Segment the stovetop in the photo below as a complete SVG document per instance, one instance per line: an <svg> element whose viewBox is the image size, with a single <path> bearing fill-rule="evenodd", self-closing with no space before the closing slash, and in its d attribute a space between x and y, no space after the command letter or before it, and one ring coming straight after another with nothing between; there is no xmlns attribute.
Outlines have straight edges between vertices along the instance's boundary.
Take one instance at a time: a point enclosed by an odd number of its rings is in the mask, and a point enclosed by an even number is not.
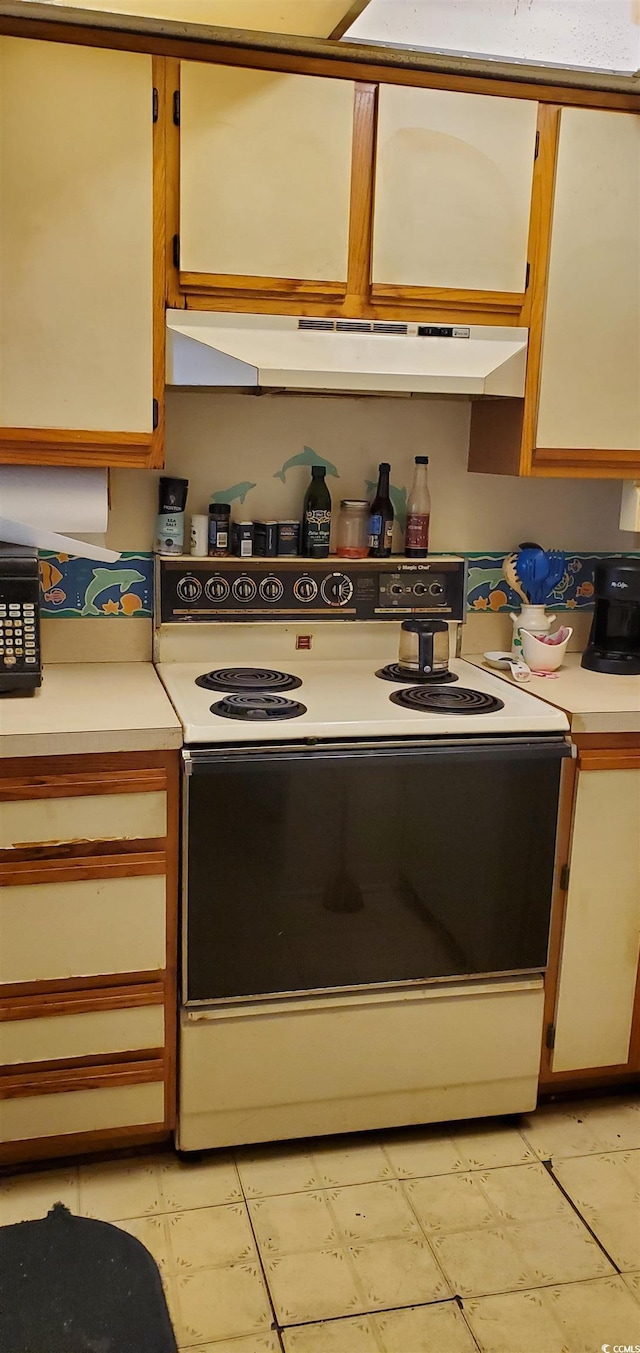
<svg viewBox="0 0 640 1353"><path fill-rule="evenodd" d="M262 627L254 627L257 632L237 634L237 627L223 626L189 653L189 644L166 650L168 658L190 656L190 661L160 661L157 671L183 724L186 744L194 745L282 740L430 736L477 736L532 733L561 733L569 730L565 714L522 689L457 658L449 663L456 685L417 685L410 680L396 684L381 680L375 673L397 654L397 636L386 626L365 626L373 635L343 633L331 644L326 631L318 641L311 635L312 651L296 651L296 635L288 626L261 641ZM255 696L246 686L207 689L196 681L214 669L246 668L253 665L276 671L276 684L270 687L262 681ZM292 717L271 716L258 709L253 717L238 717L238 701L292 701L293 711L274 704L271 708ZM397 701L399 692L413 689L409 708ZM278 673L296 678L296 685L278 685ZM475 712L484 706L486 696L491 698L488 712ZM435 697L435 708L427 708L428 696ZM464 693L477 692L483 697L477 707L477 696ZM464 708L464 718L454 707Z"/></svg>

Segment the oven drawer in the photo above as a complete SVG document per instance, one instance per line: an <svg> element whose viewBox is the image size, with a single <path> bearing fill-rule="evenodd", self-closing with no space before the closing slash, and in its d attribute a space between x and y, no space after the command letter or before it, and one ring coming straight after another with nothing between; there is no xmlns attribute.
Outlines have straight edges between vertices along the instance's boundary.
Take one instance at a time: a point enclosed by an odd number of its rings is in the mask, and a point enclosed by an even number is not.
<svg viewBox="0 0 640 1353"><path fill-rule="evenodd" d="M116 990L109 993L70 993L66 996L23 997L0 1005L0 1067L103 1056L133 1051L162 1049L164 1045L164 1016L163 993L161 988L148 999L142 992L143 1005L123 1006L124 996ZM85 1009L92 1003L99 1008Z"/></svg>
<svg viewBox="0 0 640 1353"><path fill-rule="evenodd" d="M110 1068L113 1074L100 1083L96 1075L94 1086L87 1085L88 1072L76 1073L77 1089L67 1073L43 1073L41 1093L35 1080L27 1093L21 1093L15 1085L0 1086L0 1143L54 1138L63 1135L147 1125L162 1127L165 1117L164 1086L160 1078L149 1081L131 1079L130 1083L118 1083L118 1068Z"/></svg>
<svg viewBox="0 0 640 1353"><path fill-rule="evenodd" d="M203 1011L183 1011L181 1029L181 1085L178 1144L185 1150L327 1133L333 1133L530 1110L536 1103L543 1015L543 986L541 978L437 986L416 990L323 998Z"/></svg>
<svg viewBox="0 0 640 1353"><path fill-rule="evenodd" d="M0 849L19 849L36 845L54 847L73 842L165 838L167 829L166 793L162 791L133 793L81 794L48 798L30 798L26 796L2 803L0 809Z"/></svg>
<svg viewBox="0 0 640 1353"><path fill-rule="evenodd" d="M53 881L45 868L38 876L43 881L5 885L0 892L0 984L20 984L109 974L160 971L165 968L165 909L166 880L163 874L146 873L100 877L110 866L97 866L92 877L82 877L82 868L71 870L65 880ZM118 866L111 868L111 875L116 874Z"/></svg>

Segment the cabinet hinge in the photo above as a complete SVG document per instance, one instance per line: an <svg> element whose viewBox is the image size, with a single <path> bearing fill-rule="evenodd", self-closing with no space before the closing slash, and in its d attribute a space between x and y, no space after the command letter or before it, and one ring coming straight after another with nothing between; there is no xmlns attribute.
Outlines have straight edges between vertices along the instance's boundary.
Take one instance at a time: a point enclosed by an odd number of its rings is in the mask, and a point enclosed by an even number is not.
<svg viewBox="0 0 640 1353"><path fill-rule="evenodd" d="M530 274L530 264L528 261L526 266L525 283L525 292L529 286Z"/></svg>
<svg viewBox="0 0 640 1353"><path fill-rule="evenodd" d="M175 90L173 96L173 124L180 127L181 101L180 90Z"/></svg>
<svg viewBox="0 0 640 1353"><path fill-rule="evenodd" d="M540 133L537 129L535 139L534 159L538 159L540 140Z"/></svg>
<svg viewBox="0 0 640 1353"><path fill-rule="evenodd" d="M159 420L159 405L158 400L154 398L152 404L152 424L154 432L157 429Z"/></svg>
<svg viewBox="0 0 640 1353"><path fill-rule="evenodd" d="M553 1050L555 1046L556 1029L554 1023L549 1023L546 1030L545 1041L546 1049Z"/></svg>
<svg viewBox="0 0 640 1353"><path fill-rule="evenodd" d="M180 238L178 234L173 235L172 247L173 265L178 271L180 267Z"/></svg>
<svg viewBox="0 0 640 1353"><path fill-rule="evenodd" d="M152 119L153 123L157 123L159 115L159 93L157 87L153 87L152 94Z"/></svg>
<svg viewBox="0 0 640 1353"><path fill-rule="evenodd" d="M560 888L563 892L568 890L570 873L570 867L568 863L566 863L561 867L560 878Z"/></svg>

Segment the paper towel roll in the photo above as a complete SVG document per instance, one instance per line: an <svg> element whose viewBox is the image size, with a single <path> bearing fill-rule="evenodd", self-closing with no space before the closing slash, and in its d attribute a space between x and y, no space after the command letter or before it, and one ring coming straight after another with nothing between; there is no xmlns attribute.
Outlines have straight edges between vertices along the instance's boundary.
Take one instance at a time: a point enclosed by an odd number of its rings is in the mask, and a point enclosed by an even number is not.
<svg viewBox="0 0 640 1353"><path fill-rule="evenodd" d="M106 469L26 466L0 466L0 516L51 532L99 535L106 533L108 518L108 485Z"/></svg>

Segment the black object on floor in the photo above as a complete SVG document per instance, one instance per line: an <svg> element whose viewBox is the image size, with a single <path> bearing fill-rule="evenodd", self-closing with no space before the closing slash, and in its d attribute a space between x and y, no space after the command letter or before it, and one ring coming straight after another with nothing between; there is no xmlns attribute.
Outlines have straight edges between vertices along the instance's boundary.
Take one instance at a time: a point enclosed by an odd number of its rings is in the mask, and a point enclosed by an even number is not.
<svg viewBox="0 0 640 1353"><path fill-rule="evenodd" d="M138 1240L109 1223L72 1216L65 1207L57 1203L45 1219L0 1227L0 1349L5 1353L178 1353L158 1269L151 1255Z"/></svg>

